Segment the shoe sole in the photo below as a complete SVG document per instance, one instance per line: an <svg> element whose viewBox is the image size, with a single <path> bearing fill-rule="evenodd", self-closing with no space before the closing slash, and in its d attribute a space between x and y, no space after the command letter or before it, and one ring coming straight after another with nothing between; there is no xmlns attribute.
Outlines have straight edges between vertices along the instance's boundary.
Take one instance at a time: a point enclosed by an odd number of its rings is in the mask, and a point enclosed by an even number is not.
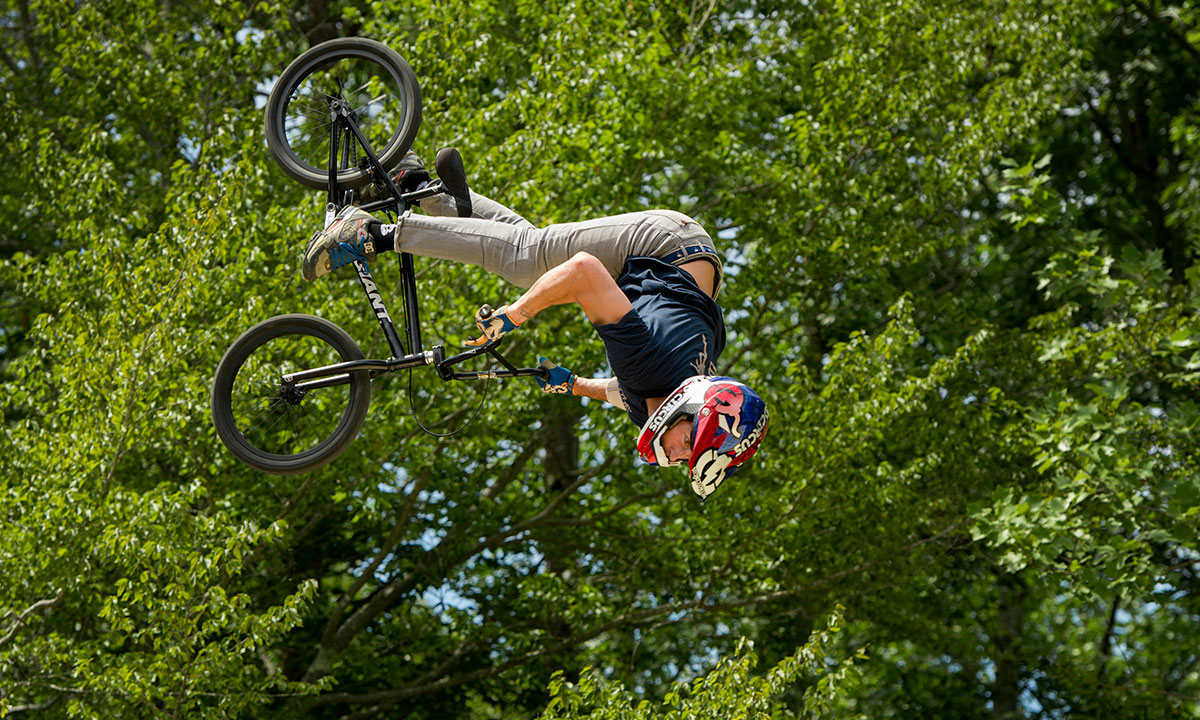
<svg viewBox="0 0 1200 720"><path fill-rule="evenodd" d="M435 159L435 170L444 185L455 199L459 217L470 217L472 212L469 188L465 175L465 169L460 153L454 148L442 148L438 153Z"/></svg>

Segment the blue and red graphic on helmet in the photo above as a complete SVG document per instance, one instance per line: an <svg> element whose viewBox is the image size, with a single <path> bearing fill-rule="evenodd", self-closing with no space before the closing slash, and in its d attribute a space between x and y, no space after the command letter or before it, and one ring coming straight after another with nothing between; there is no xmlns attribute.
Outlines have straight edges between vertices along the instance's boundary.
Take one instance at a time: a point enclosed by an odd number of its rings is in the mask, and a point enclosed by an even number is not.
<svg viewBox="0 0 1200 720"><path fill-rule="evenodd" d="M692 461L689 465L694 466L699 454L708 451L728 457L730 469L748 458L757 450L757 441L766 427L757 427L765 417L765 407L760 398L741 383L733 382L719 382L707 388L703 405L696 418L693 433Z"/></svg>
<svg viewBox="0 0 1200 720"><path fill-rule="evenodd" d="M739 465L754 455L769 424L769 418L764 401L749 387L729 377L695 376L686 380L668 396L644 426L638 442L639 452L647 462L658 465L676 465L663 446L663 435L680 420L691 420L691 450L687 461L693 491L702 498L706 498Z"/></svg>
<svg viewBox="0 0 1200 720"><path fill-rule="evenodd" d="M703 498L709 494L744 462L754 455L769 423L769 417L763 400L745 385L729 378L718 378L706 389L704 403L694 419L692 453L689 462L689 470L694 491Z"/></svg>
<svg viewBox="0 0 1200 720"><path fill-rule="evenodd" d="M726 383L708 388L705 397L704 406L700 412L693 430L693 452L697 446L716 447L718 453L725 453L732 449L741 437L742 410L746 398L739 387Z"/></svg>

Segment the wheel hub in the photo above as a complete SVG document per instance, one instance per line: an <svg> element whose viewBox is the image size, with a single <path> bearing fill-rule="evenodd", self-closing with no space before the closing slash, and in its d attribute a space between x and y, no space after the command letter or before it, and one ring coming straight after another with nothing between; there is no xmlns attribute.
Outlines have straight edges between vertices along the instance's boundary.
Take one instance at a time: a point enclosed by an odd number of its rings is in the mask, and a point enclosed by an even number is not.
<svg viewBox="0 0 1200 720"><path fill-rule="evenodd" d="M294 406L299 405L306 393L302 390L296 387L295 383L289 382L282 382L280 388L280 398L290 405Z"/></svg>

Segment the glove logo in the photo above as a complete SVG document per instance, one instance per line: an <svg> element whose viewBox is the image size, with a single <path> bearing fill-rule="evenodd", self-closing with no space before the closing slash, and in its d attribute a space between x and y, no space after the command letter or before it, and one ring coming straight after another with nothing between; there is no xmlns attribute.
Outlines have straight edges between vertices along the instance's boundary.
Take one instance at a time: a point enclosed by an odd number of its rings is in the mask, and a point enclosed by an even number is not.
<svg viewBox="0 0 1200 720"><path fill-rule="evenodd" d="M485 336L492 340L497 338L504 334L505 328L505 317L495 317L479 327Z"/></svg>
<svg viewBox="0 0 1200 720"><path fill-rule="evenodd" d="M495 310L484 304L475 315L475 322L481 333L480 337L464 341L467 346L478 347L496 341L509 332L519 327L508 314L507 306L503 306Z"/></svg>
<svg viewBox="0 0 1200 720"><path fill-rule="evenodd" d="M565 368L558 366L544 357L539 357L539 367L546 371L546 376L535 378L544 393L551 394L571 394L576 378L575 374Z"/></svg>

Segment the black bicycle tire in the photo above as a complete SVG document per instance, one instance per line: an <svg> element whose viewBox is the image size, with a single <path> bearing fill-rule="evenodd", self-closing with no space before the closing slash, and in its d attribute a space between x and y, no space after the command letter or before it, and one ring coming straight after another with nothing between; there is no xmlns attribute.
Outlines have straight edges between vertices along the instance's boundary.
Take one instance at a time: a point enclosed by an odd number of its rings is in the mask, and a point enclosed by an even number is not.
<svg viewBox="0 0 1200 720"><path fill-rule="evenodd" d="M384 168L391 169L412 145L420 125L422 99L416 75L400 54L380 42L364 38L340 38L313 46L290 63L274 85L268 99L265 116L265 135L271 155L289 177L312 189L326 189L328 185L328 167L315 168L301 161L287 141L284 129L284 111L289 97L306 77L323 64L349 57L364 58L378 63L390 72L405 95L400 125L382 150L375 150ZM365 184L370 177L364 169L352 168L338 172L338 189L352 189Z"/></svg>
<svg viewBox="0 0 1200 720"><path fill-rule="evenodd" d="M364 423L370 400L370 378L366 371L351 373L351 389L347 406L332 433L316 447L294 455L282 455L264 451L250 443L236 426L232 408L233 383L242 366L253 353L267 342L285 335L306 335L323 340L339 353L344 361L364 359L363 353L353 339L337 325L323 318L302 314L289 314L270 318L248 329L230 345L217 367L212 384L211 409L217 435L238 460L262 472L278 475L288 475L312 471L331 461L346 449Z"/></svg>

